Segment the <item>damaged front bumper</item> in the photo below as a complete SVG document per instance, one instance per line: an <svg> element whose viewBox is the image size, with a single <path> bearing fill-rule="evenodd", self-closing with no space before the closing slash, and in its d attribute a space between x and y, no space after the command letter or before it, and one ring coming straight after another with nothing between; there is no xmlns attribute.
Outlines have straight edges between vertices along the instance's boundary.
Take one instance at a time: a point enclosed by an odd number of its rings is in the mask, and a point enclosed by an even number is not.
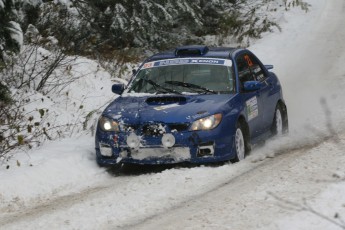
<svg viewBox="0 0 345 230"><path fill-rule="evenodd" d="M169 164L185 162L196 163L203 163L225 161L233 158L233 153L232 149L233 141L233 136L220 135L220 130L215 129L211 131L194 131L176 132L154 135L141 135L134 133L126 133L104 132L98 128L96 136L96 154L98 164L103 166L123 163L142 164Z"/></svg>

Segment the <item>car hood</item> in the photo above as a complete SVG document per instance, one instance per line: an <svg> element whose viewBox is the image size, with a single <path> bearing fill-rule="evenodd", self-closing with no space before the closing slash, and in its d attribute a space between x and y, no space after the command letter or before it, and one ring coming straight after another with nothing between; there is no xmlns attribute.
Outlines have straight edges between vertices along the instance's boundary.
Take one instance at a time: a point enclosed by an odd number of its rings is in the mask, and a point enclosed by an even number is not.
<svg viewBox="0 0 345 230"><path fill-rule="evenodd" d="M176 95L178 96L170 95L163 95L143 96L139 97L133 96L121 96L116 99L104 110L103 115L125 124L135 124L155 122L168 123L189 123L201 118L218 113L224 112L229 105L231 98L235 95L223 94L221 95Z"/></svg>

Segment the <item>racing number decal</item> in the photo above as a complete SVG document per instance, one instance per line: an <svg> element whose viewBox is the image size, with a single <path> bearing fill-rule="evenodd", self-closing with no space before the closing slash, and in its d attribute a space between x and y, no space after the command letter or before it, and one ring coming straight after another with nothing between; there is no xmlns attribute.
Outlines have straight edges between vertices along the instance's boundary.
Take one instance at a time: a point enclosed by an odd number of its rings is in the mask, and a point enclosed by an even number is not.
<svg viewBox="0 0 345 230"><path fill-rule="evenodd" d="M244 59L246 60L249 67L253 66L253 63L249 56L250 55L244 55Z"/></svg>

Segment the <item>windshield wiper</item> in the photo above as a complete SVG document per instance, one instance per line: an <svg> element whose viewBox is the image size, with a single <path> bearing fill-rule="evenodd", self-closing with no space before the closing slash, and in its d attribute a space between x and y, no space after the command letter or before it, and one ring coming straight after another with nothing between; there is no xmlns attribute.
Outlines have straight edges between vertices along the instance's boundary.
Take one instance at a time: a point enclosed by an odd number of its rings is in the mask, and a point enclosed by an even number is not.
<svg viewBox="0 0 345 230"><path fill-rule="evenodd" d="M217 94L217 92L213 90L197 85L190 83L183 82L177 81L166 81L165 83L173 85L180 86L194 90L196 92L198 92L198 91L195 90L199 90L200 93L200 89L201 90L205 93L208 93Z"/></svg>
<svg viewBox="0 0 345 230"><path fill-rule="evenodd" d="M159 92L166 93L168 92L178 94L182 95L181 94L181 93L175 90L167 88L149 79L143 78L141 78L141 79L150 84ZM163 90L166 92L164 92L160 91ZM160 88L161 90L159 90Z"/></svg>

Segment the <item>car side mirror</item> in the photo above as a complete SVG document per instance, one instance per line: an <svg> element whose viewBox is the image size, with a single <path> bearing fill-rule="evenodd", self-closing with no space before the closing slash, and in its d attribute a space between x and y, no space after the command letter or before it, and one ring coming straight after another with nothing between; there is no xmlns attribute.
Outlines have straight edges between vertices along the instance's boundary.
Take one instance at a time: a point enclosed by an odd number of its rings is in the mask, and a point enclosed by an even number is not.
<svg viewBox="0 0 345 230"><path fill-rule="evenodd" d="M125 88L125 85L123 84L113 84L112 87L112 92L116 94L121 95L123 92Z"/></svg>
<svg viewBox="0 0 345 230"><path fill-rule="evenodd" d="M262 83L258 81L246 81L248 82L244 82L244 91L254 91L258 90L262 87Z"/></svg>
<svg viewBox="0 0 345 230"><path fill-rule="evenodd" d="M270 70L274 68L274 66L272 65L264 65L267 70Z"/></svg>

